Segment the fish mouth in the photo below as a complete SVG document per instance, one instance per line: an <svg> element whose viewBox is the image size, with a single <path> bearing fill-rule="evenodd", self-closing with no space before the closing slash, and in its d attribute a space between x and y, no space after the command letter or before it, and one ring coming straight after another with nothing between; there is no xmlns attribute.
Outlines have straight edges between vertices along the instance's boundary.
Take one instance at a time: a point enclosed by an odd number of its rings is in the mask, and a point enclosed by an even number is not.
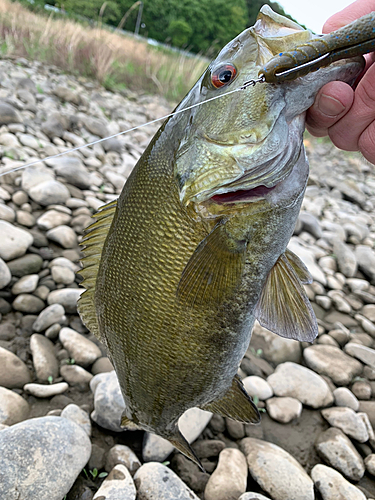
<svg viewBox="0 0 375 500"><path fill-rule="evenodd" d="M266 198L278 185L279 183L271 187L267 187L263 185L260 185L254 188L246 190L242 189L233 192L229 192L215 195L210 198L213 202L220 205L240 203L246 203L259 201Z"/></svg>

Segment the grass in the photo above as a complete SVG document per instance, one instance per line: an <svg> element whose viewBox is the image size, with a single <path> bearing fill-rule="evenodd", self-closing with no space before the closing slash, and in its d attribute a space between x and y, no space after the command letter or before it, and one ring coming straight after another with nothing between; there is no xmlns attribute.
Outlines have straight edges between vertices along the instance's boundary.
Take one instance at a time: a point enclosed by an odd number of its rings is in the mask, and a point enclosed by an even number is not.
<svg viewBox="0 0 375 500"><path fill-rule="evenodd" d="M68 19L54 18L54 14L42 15L31 12L20 4L6 0L0 0L0 57L24 57L30 60L37 60L56 66L66 72L95 79L112 91L127 88L161 95L171 100L179 100L186 94L207 66L207 61L199 57L192 57L151 46L143 41L95 27L90 27Z"/></svg>

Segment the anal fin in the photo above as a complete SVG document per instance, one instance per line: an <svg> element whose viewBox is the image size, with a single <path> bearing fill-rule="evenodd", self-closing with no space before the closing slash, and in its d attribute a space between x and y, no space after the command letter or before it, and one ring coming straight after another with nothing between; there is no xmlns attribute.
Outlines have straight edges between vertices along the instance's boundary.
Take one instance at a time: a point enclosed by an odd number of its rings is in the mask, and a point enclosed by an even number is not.
<svg viewBox="0 0 375 500"><path fill-rule="evenodd" d="M202 465L199 459L196 455L194 451L188 442L179 430L177 424L176 426L175 432L173 436L167 438L170 443L179 451L192 461L199 467L202 472L206 472Z"/></svg>
<svg viewBox="0 0 375 500"><path fill-rule="evenodd" d="M247 423L259 423L260 419L260 415L258 409L245 389L240 378L236 375L232 382L232 386L222 398L206 405L202 407L202 409L216 413L224 417L228 417L240 422Z"/></svg>

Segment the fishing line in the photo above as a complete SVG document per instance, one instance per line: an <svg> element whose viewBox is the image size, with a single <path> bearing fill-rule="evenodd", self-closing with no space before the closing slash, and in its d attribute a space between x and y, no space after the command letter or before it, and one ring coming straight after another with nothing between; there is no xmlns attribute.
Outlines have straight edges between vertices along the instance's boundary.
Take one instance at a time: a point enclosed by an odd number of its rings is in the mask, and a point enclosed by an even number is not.
<svg viewBox="0 0 375 500"><path fill-rule="evenodd" d="M75 147L66 151L54 155L48 156L42 159L35 160L31 162L0 173L0 177L7 174L21 170L36 164L63 156L69 153L83 149L113 138L129 133L133 131L166 119L173 116L223 97L227 96L236 92L246 90L250 86L254 86L259 80L250 80L246 82L239 88L211 98L206 100L168 114L143 124L139 125L118 133L108 136L108 137L99 139L83 145Z"/></svg>

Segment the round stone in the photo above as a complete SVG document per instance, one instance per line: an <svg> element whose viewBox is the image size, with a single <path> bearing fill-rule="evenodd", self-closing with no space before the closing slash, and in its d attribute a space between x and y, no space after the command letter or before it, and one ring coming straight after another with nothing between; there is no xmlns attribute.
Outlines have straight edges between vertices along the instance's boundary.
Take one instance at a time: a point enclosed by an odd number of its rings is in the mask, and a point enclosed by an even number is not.
<svg viewBox="0 0 375 500"><path fill-rule="evenodd" d="M30 293L34 292L37 287L38 282L40 277L36 274L30 274L32 275L27 275L23 276L13 285L12 290L12 294L14 295L18 295L24 293Z"/></svg>
<svg viewBox="0 0 375 500"><path fill-rule="evenodd" d="M66 382L60 382L60 383L45 385L34 383L29 383L24 386L24 391L36 397L43 398L50 398L57 395L61 394L66 391L69 387Z"/></svg>
<svg viewBox="0 0 375 500"><path fill-rule="evenodd" d="M341 387L334 390L333 394L335 401L336 406L342 407L346 407L350 408L356 412L359 408L359 401L355 396L349 389L344 387Z"/></svg>
<svg viewBox="0 0 375 500"><path fill-rule="evenodd" d="M30 372L24 362L20 359L15 354L4 348L0 347L0 386L5 387L10 389L15 388L21 388L31 380Z"/></svg>
<svg viewBox="0 0 375 500"><path fill-rule="evenodd" d="M338 472L332 468L318 463L311 471L311 475L316 487L324 500L366 500L366 496L356 487L348 481Z"/></svg>
<svg viewBox="0 0 375 500"><path fill-rule="evenodd" d="M217 467L208 480L204 493L205 500L237 500L240 495L246 491L248 470L246 459L242 452L233 448L228 448L221 451Z"/></svg>
<svg viewBox="0 0 375 500"><path fill-rule="evenodd" d="M71 328L63 327L59 333L59 338L64 347L69 353L70 357L74 359L77 364L86 367L93 363L97 358L101 357L101 350L91 341Z"/></svg>
<svg viewBox="0 0 375 500"><path fill-rule="evenodd" d="M266 400L266 405L267 411L271 418L279 422L284 423L288 423L297 418L301 415L302 411L302 406L301 402L294 398L288 397L274 397Z"/></svg>
<svg viewBox="0 0 375 500"><path fill-rule="evenodd" d="M33 242L33 236L27 231L14 226L10 223L2 220L0 220L0 232L1 236L0 241L0 256L3 260L8 261L24 255L26 251Z"/></svg>
<svg viewBox="0 0 375 500"><path fill-rule="evenodd" d="M4 260L0 258L0 290L4 288L10 283L11 279L11 273L8 266L7 265L4 261Z"/></svg>
<svg viewBox="0 0 375 500"><path fill-rule="evenodd" d="M0 424L3 424L11 426L27 418L30 410L28 403L19 395L14 392L13 391L0 386ZM4 484L1 480L1 473L4 471L0 471L0 484ZM0 455L0 462L3 455L3 449Z"/></svg>
<svg viewBox="0 0 375 500"><path fill-rule="evenodd" d="M244 377L243 382L244 386L248 394L253 397L257 397L259 400L264 401L272 397L273 395L273 391L271 387L266 380L258 376L249 376L245 378Z"/></svg>

